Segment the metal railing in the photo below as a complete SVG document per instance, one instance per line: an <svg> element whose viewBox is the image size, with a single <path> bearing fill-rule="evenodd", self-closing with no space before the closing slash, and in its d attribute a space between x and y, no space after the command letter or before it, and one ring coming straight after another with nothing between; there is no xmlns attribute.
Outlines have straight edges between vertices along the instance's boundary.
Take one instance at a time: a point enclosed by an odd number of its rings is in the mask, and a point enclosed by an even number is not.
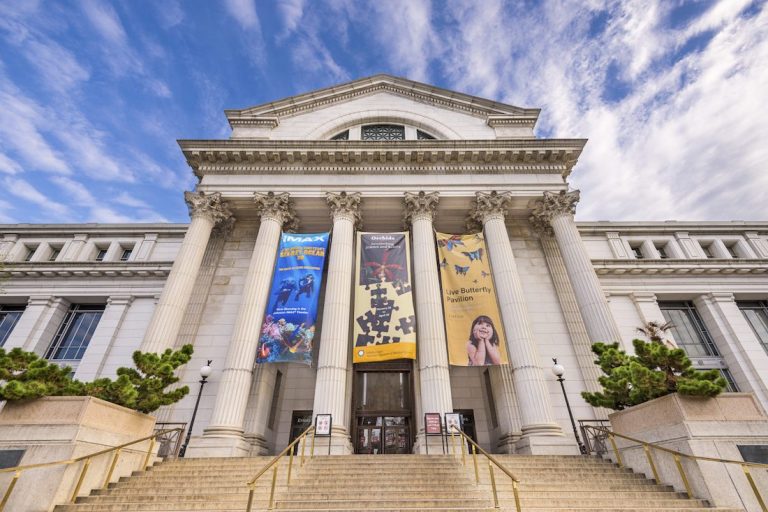
<svg viewBox="0 0 768 512"><path fill-rule="evenodd" d="M151 457L157 438L175 430L184 430L179 428L159 431L145 437L87 455L71 459L20 466L10 468L0 469L0 475L7 473L15 473L0 502L0 512L3 512L22 473L30 470L61 465L69 465L83 462L75 487L69 500L70 503L75 503L92 461L96 457L114 452L103 481L102 489L106 488L110 482L114 471L123 449L150 440L147 451L139 470L145 470L149 467Z"/></svg>
<svg viewBox="0 0 768 512"><path fill-rule="evenodd" d="M660 479L654 456L655 451L671 454L689 499L695 499L691 487L690 481L682 463L682 459L711 462L717 462L725 464L731 464L740 466L763 512L768 512L768 508L750 472L750 468L764 469L768 471L768 464L755 463L687 454L634 438L613 432L604 427L585 425L583 430L592 434L592 446L600 446L603 450L595 450L596 454L602 456L607 450L606 440L609 442L617 463L621 467L626 467L621 455L621 450L642 446L646 458L656 483L663 483ZM627 440L637 444L636 445L619 448L616 442L616 438Z"/></svg>
<svg viewBox="0 0 768 512"><path fill-rule="evenodd" d="M500 509L497 487L493 467L494 465L511 479L515 503L516 511L521 512L521 508L518 488L519 480L503 465L494 457L479 446L469 437L455 426L451 426L451 455L458 456L456 448L456 444L454 432L458 433L460 437L470 444L472 448L472 455L476 484L480 484L480 475L477 457L478 452L488 460L488 467L495 509ZM460 447L462 464L466 467L466 460L468 453L467 444L461 440Z"/></svg>
<svg viewBox="0 0 768 512"><path fill-rule="evenodd" d="M247 483L249 489L249 493L246 511L252 512L253 501L256 488L256 483L260 477L266 473L271 468L273 468L269 500L268 510L273 510L274 506L274 497L277 480L277 475L280 461L282 457L289 453L289 458L286 485L290 485L293 465L294 453L294 448L301 441L301 452L300 467L303 467L305 463L305 458L306 438L311 434L310 460L314 457L314 449L315 443L314 426L310 426L267 464L262 468L256 476Z"/></svg>
<svg viewBox="0 0 768 512"><path fill-rule="evenodd" d="M158 422L155 426L155 432L165 431L165 433L158 435L157 440L158 446L157 456L163 458L178 458L183 438L183 434L187 427L187 422Z"/></svg>

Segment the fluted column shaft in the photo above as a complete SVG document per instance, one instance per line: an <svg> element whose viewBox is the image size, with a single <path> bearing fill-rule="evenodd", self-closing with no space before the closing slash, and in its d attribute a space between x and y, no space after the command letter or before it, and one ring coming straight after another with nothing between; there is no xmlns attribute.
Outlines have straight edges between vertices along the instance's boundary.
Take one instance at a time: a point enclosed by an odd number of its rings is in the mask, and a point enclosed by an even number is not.
<svg viewBox="0 0 768 512"><path fill-rule="evenodd" d="M331 414L333 419L334 434L345 438L343 445L349 444L346 392L348 387L347 378L349 374L350 354L349 326L351 310L351 296L354 260L354 237L355 225L359 223L359 210L360 194L328 194L327 199L332 211L333 227L324 304L322 328L315 390L313 415L322 414Z"/></svg>
<svg viewBox="0 0 768 512"><path fill-rule="evenodd" d="M438 201L437 193L428 194L421 192L417 194L406 193L407 218L410 222L413 236L413 262L418 342L418 357L422 410L426 413L441 413L452 412L453 408L441 297L433 225L433 217Z"/></svg>
<svg viewBox="0 0 768 512"><path fill-rule="evenodd" d="M186 192L185 199L189 206L191 221L168 277L155 310L145 333L141 348L145 352L159 353L174 346L188 305L212 230L216 224L229 219L231 215L226 204L221 202L220 193L209 194Z"/></svg>
<svg viewBox="0 0 768 512"><path fill-rule="evenodd" d="M244 429L244 418L250 390L253 367L269 292L270 284L283 224L288 214L288 194L271 194L256 194L256 198L261 210L261 221L256 241L245 280L242 299L229 346L225 365L219 385L210 424L205 430L205 435L241 436ZM269 409L269 397L262 397L257 406Z"/></svg>

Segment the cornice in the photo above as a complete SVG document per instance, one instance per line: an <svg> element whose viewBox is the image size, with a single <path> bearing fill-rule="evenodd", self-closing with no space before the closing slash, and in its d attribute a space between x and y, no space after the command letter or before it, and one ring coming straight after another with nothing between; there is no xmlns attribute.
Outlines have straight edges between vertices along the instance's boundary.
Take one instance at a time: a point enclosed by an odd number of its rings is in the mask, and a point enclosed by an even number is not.
<svg viewBox="0 0 768 512"><path fill-rule="evenodd" d="M429 140L386 142L352 141L286 141L238 139L234 140L182 140L178 142L188 162L199 178L208 173L226 173L245 174L270 170L314 174L365 173L364 166L383 169L387 172L402 173L415 171L414 165L428 173L432 167L441 173L452 172L486 172L495 168L500 172L529 172L537 169L545 173L557 173L567 177L580 156L586 140L580 139L480 140Z"/></svg>
<svg viewBox="0 0 768 512"><path fill-rule="evenodd" d="M603 260L592 260L593 267L598 275L659 275L663 276L678 275L711 275L715 274L728 275L763 274L768 273L768 259L678 259L656 260L635 260L601 259Z"/></svg>
<svg viewBox="0 0 768 512"><path fill-rule="evenodd" d="M0 224L0 233L10 233L28 236L43 237L49 236L54 237L70 237L76 234L96 234L100 237L123 236L142 237L146 234L153 233L183 237L188 228L189 223L147 223L137 224L133 223L119 224L98 224L94 223L74 224L35 224L23 223L21 224Z"/></svg>
<svg viewBox="0 0 768 512"><path fill-rule="evenodd" d="M88 262L5 262L0 270L0 277L20 278L26 277L37 278L41 277L48 278L60 277L69 278L104 278L159 277L163 278L167 277L174 262Z"/></svg>
<svg viewBox="0 0 768 512"><path fill-rule="evenodd" d="M607 232L618 232L622 235L634 235L685 232L695 235L706 234L710 235L749 231L764 232L768 231L768 222L764 221L649 221L645 222L639 221L580 221L575 223L581 234L603 234Z"/></svg>

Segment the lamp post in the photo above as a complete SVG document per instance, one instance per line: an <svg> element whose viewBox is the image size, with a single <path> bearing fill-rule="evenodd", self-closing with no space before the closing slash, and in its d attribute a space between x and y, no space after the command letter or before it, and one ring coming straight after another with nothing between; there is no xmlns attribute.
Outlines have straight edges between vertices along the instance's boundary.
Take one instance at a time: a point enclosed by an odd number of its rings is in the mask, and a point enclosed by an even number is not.
<svg viewBox="0 0 768 512"><path fill-rule="evenodd" d="M184 457L189 444L195 420L201 397L203 388L212 372L211 366L212 360L208 360L206 365L200 368L200 372L201 380L199 381L200 385L196 401L184 444L182 446L179 452L179 457Z"/></svg>
<svg viewBox="0 0 768 512"><path fill-rule="evenodd" d="M554 366L553 364L552 370L553 374L557 377L557 381L560 383L563 394L575 437L581 454L587 454L586 448L582 442L578 433L572 412L565 388L564 387L564 378L565 370L564 366L558 364L557 359L553 357Z"/></svg>

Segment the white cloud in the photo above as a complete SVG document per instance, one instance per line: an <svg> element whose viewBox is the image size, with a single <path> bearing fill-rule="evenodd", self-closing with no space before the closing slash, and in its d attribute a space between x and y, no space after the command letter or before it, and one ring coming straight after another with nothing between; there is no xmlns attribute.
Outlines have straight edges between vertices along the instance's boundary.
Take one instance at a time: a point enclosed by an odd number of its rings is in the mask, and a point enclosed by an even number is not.
<svg viewBox="0 0 768 512"><path fill-rule="evenodd" d="M101 206L96 206L90 210L89 222L104 223L126 223L149 222L169 222L166 218L152 211L143 211L138 213L138 215L127 215L117 212L109 207Z"/></svg>
<svg viewBox="0 0 768 512"><path fill-rule="evenodd" d="M130 207L146 209L150 209L150 206L146 202L131 195L125 192L121 192L112 200L116 203Z"/></svg>
<svg viewBox="0 0 768 512"><path fill-rule="evenodd" d="M41 207L48 212L59 217L69 218L70 212L69 208L63 204L57 202L47 197L28 182L22 179L12 178L9 177L4 179L4 188L13 195Z"/></svg>
<svg viewBox="0 0 768 512"><path fill-rule="evenodd" d="M259 18L256 10L256 6L254 0L224 0L225 7L229 15L245 30L260 30Z"/></svg>
<svg viewBox="0 0 768 512"><path fill-rule="evenodd" d="M49 181L52 181L65 191L73 199L78 203L80 207L87 207L96 203L96 199L84 184L66 177L54 177Z"/></svg>
<svg viewBox="0 0 768 512"><path fill-rule="evenodd" d="M117 14L109 3L103 2L96 0L81 0L83 11L90 22L102 37L116 44L121 45L126 44L126 34L121 22Z"/></svg>
<svg viewBox="0 0 768 512"><path fill-rule="evenodd" d="M22 168L16 161L4 154L0 152L0 173L15 174L22 172Z"/></svg>
<svg viewBox="0 0 768 512"><path fill-rule="evenodd" d="M14 206L10 203L1 199L0 200L0 223L13 224L19 221L7 213L14 209Z"/></svg>
<svg viewBox="0 0 768 512"><path fill-rule="evenodd" d="M185 18L185 14L180 4L175 0L164 0L163 2L159 2L152 4L155 6L161 21L162 26L166 29L172 28L183 22Z"/></svg>
<svg viewBox="0 0 768 512"><path fill-rule="evenodd" d="M299 27L302 21L306 0L285 0L278 3L277 7L284 24L284 29L280 37L282 38L296 31Z"/></svg>

